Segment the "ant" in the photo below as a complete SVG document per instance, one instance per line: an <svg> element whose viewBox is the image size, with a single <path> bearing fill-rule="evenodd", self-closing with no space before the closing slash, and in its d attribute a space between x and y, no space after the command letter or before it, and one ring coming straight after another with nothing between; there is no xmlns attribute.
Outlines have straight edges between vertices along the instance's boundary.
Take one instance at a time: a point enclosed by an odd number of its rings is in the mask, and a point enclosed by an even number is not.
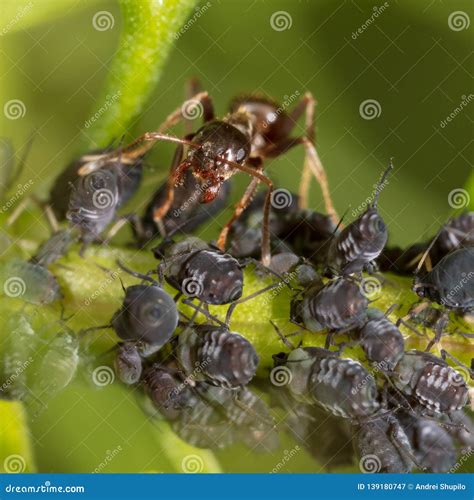
<svg viewBox="0 0 474 500"><path fill-rule="evenodd" d="M232 100L229 113L221 119L215 119L213 103L207 92L198 92L188 102L198 103L202 108L204 124L196 133L189 134L182 138L165 134L166 130L186 118L183 104L169 115L157 131L147 132L128 145L85 164L79 169L79 175L86 175L120 157L125 158L129 162L144 155L158 141L166 141L178 144L177 152L168 176L166 195L161 205L154 207L153 218L158 227L173 203L175 187L181 183L186 172L191 170L195 178L205 186L200 199L200 203L210 203L217 197L223 184L237 172L243 172L253 177L235 208L232 216L222 229L217 242L218 248L224 251L228 234L233 224L250 203L260 182L267 186L263 212L263 225L261 251L263 265L270 264L270 243L269 220L271 200L274 184L264 172L264 161L282 155L297 144L305 147L305 160L300 189L302 205L307 205L308 176L312 172L321 188L326 210L336 222L337 216L330 196L326 174L314 144L314 117L315 99L308 91L289 114L278 103L266 97L255 95L240 96ZM303 136L291 137L290 135L297 121L305 112L305 132ZM184 147L189 148L184 156Z"/></svg>

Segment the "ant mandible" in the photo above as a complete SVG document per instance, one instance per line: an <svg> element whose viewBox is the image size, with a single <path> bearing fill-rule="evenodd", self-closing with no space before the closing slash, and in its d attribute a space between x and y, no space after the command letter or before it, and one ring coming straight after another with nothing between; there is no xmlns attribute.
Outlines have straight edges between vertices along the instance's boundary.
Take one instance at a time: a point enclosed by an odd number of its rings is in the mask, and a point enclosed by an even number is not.
<svg viewBox="0 0 474 500"><path fill-rule="evenodd" d="M280 156L296 145L302 144L305 149L305 163L300 185L300 193L303 207L307 205L309 177L312 172L320 185L326 210L337 224L338 218L331 199L326 174L314 144L314 116L315 100L308 91L289 113L285 112L282 106L266 97L255 95L240 96L232 100L229 113L221 119L216 119L212 101L207 92L196 92L193 97L169 115L157 131L147 132L128 145L110 153L96 157L81 167L78 174L85 175L99 168L112 159L119 156L131 159L143 156L158 141L166 141L179 144L167 181L167 192L164 202L154 210L153 218L158 227L173 202L175 186L180 184L185 171L190 169L195 177L202 182L204 187L200 203L209 203L215 199L223 183L239 171L249 174L253 178L235 208L232 216L222 229L217 242L218 249L225 250L226 241L230 228L251 201L259 184L264 183L268 188L264 204L261 254L263 264L268 265L270 261L270 248L269 219L273 182L264 173L264 160ZM201 105L204 124L196 133L187 135L183 138L167 135L165 131L187 117L184 112L185 105L190 102ZM305 132L303 136L291 137L290 135L297 121L305 112ZM183 156L185 146L189 148Z"/></svg>

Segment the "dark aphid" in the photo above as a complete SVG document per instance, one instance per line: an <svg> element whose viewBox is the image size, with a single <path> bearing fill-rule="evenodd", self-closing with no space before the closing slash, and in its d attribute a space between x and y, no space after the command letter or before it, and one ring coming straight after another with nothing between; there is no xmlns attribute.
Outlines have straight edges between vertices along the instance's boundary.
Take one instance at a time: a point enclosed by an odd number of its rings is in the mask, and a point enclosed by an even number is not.
<svg viewBox="0 0 474 500"><path fill-rule="evenodd" d="M143 361L137 346L132 342L124 342L119 344L114 361L115 372L120 380L125 384L132 385L139 382L143 368Z"/></svg>
<svg viewBox="0 0 474 500"><path fill-rule="evenodd" d="M227 204L230 194L230 181L224 183L215 200L207 204L200 203L200 198L206 186L204 182L194 177L188 170L183 176L182 184L175 186L175 193L173 201L168 212L157 225L153 217L155 208L161 206L165 200L167 188L166 182L160 186L148 204L143 215L140 219L139 223L134 226L136 236L140 244L144 244L159 236L180 233L190 233L221 211Z"/></svg>
<svg viewBox="0 0 474 500"><path fill-rule="evenodd" d="M392 379L396 387L405 395L411 398L424 407L427 414L437 414L450 413L464 408L469 400L467 384L462 375L451 367L443 360L429 353L415 350L406 352L394 370Z"/></svg>
<svg viewBox="0 0 474 500"><path fill-rule="evenodd" d="M377 399L378 395L374 377L358 362L347 358L340 358L337 353L325 349L312 347L310 348L299 348L290 352L284 364L273 369L271 378L276 379L278 375L278 370L287 370L288 388L295 398L304 402L317 403L327 411L337 416L356 419L373 414L380 406Z"/></svg>
<svg viewBox="0 0 474 500"><path fill-rule="evenodd" d="M441 258L453 251L462 247L470 246L474 246L474 212L466 212L450 220L442 229L435 243L435 251L439 256Z"/></svg>
<svg viewBox="0 0 474 500"><path fill-rule="evenodd" d="M189 297L194 297L208 304L218 305L227 304L240 298L243 290L243 272L240 264L235 258L216 249L211 248L202 241L196 238L188 238L171 246L166 252L159 268L167 281L174 287Z"/></svg>
<svg viewBox="0 0 474 500"><path fill-rule="evenodd" d="M367 311L368 320L358 331L359 342L368 360L375 363L380 370L388 372L392 371L404 354L404 338L397 326L390 321L382 312L374 308L369 308Z"/></svg>
<svg viewBox="0 0 474 500"><path fill-rule="evenodd" d="M355 273L359 273L366 269L370 269L373 262L380 255L384 248L388 237L388 232L385 224L377 209L378 196L381 190L384 186L388 175L393 166L391 162L389 166L382 176L380 181L376 188L372 203L368 208L361 216L346 227L332 239L328 252L327 267L332 274L341 275L347 275Z"/></svg>
<svg viewBox="0 0 474 500"><path fill-rule="evenodd" d="M190 408L194 407L196 400L188 384L184 383L184 379L181 378L178 372L158 364L154 364L145 371L143 379L145 390L147 394L157 409L167 418L172 420L177 418L185 408Z"/></svg>
<svg viewBox="0 0 474 500"><path fill-rule="evenodd" d="M57 177L50 193L49 204L53 210L55 215L58 220L64 220L69 210L77 210L80 206L80 199L76 197L74 203L69 202L74 190L80 189L83 193L85 202L90 204L91 200L86 195L86 191L90 191L90 187L81 187L80 177L78 172L83 165L87 164L100 162L108 150L100 150L83 156L69 164L63 172ZM126 203L138 188L141 180L143 167L143 160L141 156L136 158L129 158L119 154L116 161L108 161L104 164L103 169L114 173L114 188L111 193L117 190L118 203L117 208ZM100 198L100 205L108 204L109 194L105 197L97 193L96 198ZM92 210L97 212L97 207L93 206ZM110 184L110 181L105 181L104 184ZM104 207L99 206L99 210Z"/></svg>
<svg viewBox="0 0 474 500"><path fill-rule="evenodd" d="M431 271L423 275L417 273L414 280L413 290L421 297L425 298L442 305L449 309L464 313L471 312L474 308L474 247L465 247L454 251L442 258Z"/></svg>
<svg viewBox="0 0 474 500"><path fill-rule="evenodd" d="M60 230L56 232L38 248L34 256L30 260L32 263L47 267L61 257L66 254L69 248L74 241L75 238L69 229L64 230Z"/></svg>
<svg viewBox="0 0 474 500"><path fill-rule="evenodd" d="M449 424L446 428L446 429L461 446L461 451L464 453L474 450L474 422L472 416L463 410L453 411L449 416L442 416L442 421Z"/></svg>
<svg viewBox="0 0 474 500"><path fill-rule="evenodd" d="M175 186L181 184L185 171L190 170L196 178L205 183L206 187L200 198L200 203L208 203L216 199L224 182L231 178L236 172L243 172L253 177L242 197L237 204L231 218L221 231L217 243L219 250L224 251L229 230L251 201L260 182L266 184L267 190L263 212L262 261L266 266L270 262L270 239L268 224L273 188L273 183L265 174L263 168L266 159L280 156L296 145L304 145L306 155L303 193L307 202L308 174L313 174L321 186L324 200L328 213L337 219L330 195L324 170L314 144L314 99L308 92L290 114L286 114L277 103L267 98L256 96L246 96L235 99L232 103L230 112L220 120L214 118L213 105L207 93L202 92L194 96L190 102L198 102L203 107L205 123L195 134L191 134L182 139L161 133L184 117L182 106L172 113L157 131L147 133L121 150L126 157L142 155L158 141L162 140L176 143L188 149L182 161L180 153L175 156L180 160L173 163L168 179L166 195L163 204L155 207L153 218L157 226L169 210L173 202ZM290 137L294 124L306 110L306 128L305 135L301 137ZM115 152L102 159L102 163L92 162L81 169L82 176L103 165L106 160L112 161L119 158L119 152Z"/></svg>
<svg viewBox="0 0 474 500"><path fill-rule="evenodd" d="M204 380L212 384L230 388L247 385L256 373L259 360L257 353L251 343L239 334L230 332L225 327L208 325L194 325L185 329L179 336L179 344L177 353L179 362L187 375L200 380Z"/></svg>
<svg viewBox="0 0 474 500"><path fill-rule="evenodd" d="M413 459L413 451L411 447L409 439L397 418L392 414L385 411L381 410L380 414L359 422L356 427L356 440L358 453L360 458L359 465L361 472L368 473L407 473L412 471L415 466Z"/></svg>
<svg viewBox="0 0 474 500"><path fill-rule="evenodd" d="M13 259L5 263L0 269L0 283L5 295L12 298L19 298L27 302L34 304L48 304L62 297L59 284L53 274L45 267L41 265L17 259Z"/></svg>
<svg viewBox="0 0 474 500"><path fill-rule="evenodd" d="M292 301L292 319L313 331L319 331L325 329L336 331L346 330L358 327L366 321L367 315L368 300L361 290L361 284L349 277L343 277L331 281L323 286L318 284L307 289L303 294L302 300L296 299Z"/></svg>
<svg viewBox="0 0 474 500"><path fill-rule="evenodd" d="M177 326L179 318L175 302L167 292L157 284L147 285L141 284L128 287L125 291L125 297L122 306L114 315L111 322L112 326L119 337L124 340L133 341L141 341L159 348L169 341Z"/></svg>
<svg viewBox="0 0 474 500"><path fill-rule="evenodd" d="M450 471L456 462L456 449L453 440L447 431L433 420L424 418L418 418L410 414L403 413L398 417L408 437L418 464L428 471L435 473L442 473Z"/></svg>

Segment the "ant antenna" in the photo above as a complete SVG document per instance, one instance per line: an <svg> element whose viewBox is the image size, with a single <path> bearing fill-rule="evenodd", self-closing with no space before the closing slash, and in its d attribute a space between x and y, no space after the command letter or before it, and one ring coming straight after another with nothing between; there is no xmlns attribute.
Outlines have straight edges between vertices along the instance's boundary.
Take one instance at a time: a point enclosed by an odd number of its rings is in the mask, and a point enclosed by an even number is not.
<svg viewBox="0 0 474 500"><path fill-rule="evenodd" d="M391 157L389 161L389 165L388 166L383 173L379 181L376 186L376 189L372 206L372 208L376 209L377 207L378 200L380 193L383 189L385 185L386 180L391 171L394 167L393 162L393 157Z"/></svg>

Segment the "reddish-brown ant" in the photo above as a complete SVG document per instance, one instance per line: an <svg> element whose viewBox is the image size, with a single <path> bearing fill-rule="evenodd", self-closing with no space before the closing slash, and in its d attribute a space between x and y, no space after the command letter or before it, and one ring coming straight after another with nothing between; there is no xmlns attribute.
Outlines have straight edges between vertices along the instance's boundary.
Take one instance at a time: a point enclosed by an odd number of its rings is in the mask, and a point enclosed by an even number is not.
<svg viewBox="0 0 474 500"><path fill-rule="evenodd" d="M203 183L205 187L202 192L201 203L209 203L215 199L223 183L237 172L244 172L254 177L236 206L232 216L222 229L217 242L219 249L224 250L230 228L251 201L259 184L264 183L268 188L263 210L262 261L267 266L270 261L270 237L268 225L273 183L264 173L264 160L279 156L298 144L302 144L305 149L305 163L300 190L303 205L307 203L308 173L313 173L321 187L326 210L337 224L337 217L330 195L325 172L314 145L314 113L315 99L307 92L290 113L285 113L282 106L263 96L243 96L232 100L229 114L220 119L215 119L212 101L207 92L199 92L188 101L201 107L204 124L195 134L190 134L182 138L168 135L163 132L186 118L185 105L175 110L156 131L146 133L125 147L97 158L81 167L78 174L83 175L92 172L119 155L131 159L143 156L159 140L178 143L178 151L175 157L180 161L174 161L167 182L167 194L163 203L155 208L153 217L158 226L173 202L175 186L181 183L185 170L190 169L195 177ZM303 112L305 113L305 135L291 138L290 134ZM185 146L189 147L187 153L183 156Z"/></svg>

